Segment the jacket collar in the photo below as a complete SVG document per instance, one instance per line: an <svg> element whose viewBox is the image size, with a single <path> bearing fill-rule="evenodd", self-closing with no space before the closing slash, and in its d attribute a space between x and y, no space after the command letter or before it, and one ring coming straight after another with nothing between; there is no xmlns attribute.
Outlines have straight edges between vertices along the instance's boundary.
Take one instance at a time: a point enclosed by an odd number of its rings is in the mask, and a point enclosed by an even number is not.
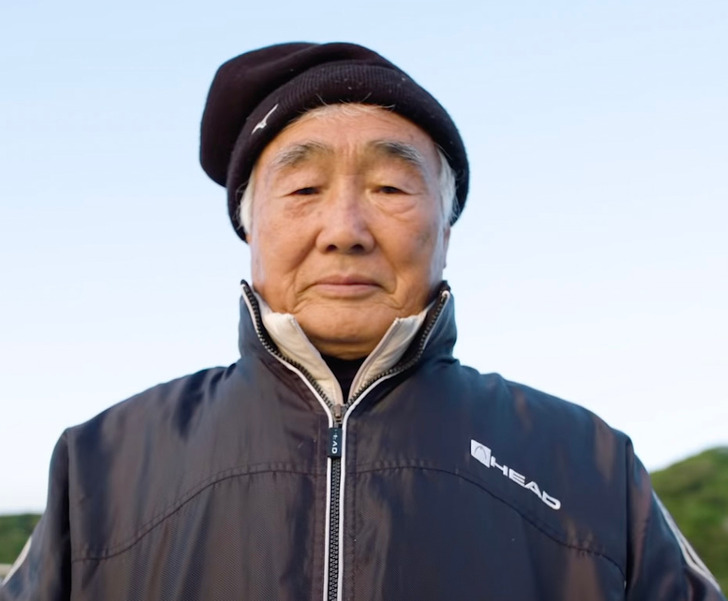
<svg viewBox="0 0 728 601"><path fill-rule="evenodd" d="M308 339L293 315L274 312L246 281L242 281L240 335L240 350L242 356L251 350L251 341L258 351L261 344L270 353L306 370L334 404L343 404L342 392L338 382L318 351ZM450 353L455 340L454 314L452 298L448 285L443 283L435 300L419 314L395 320L370 355L365 359L351 386L351 394L355 394L360 387L398 365L417 362L435 340L444 345Z"/></svg>

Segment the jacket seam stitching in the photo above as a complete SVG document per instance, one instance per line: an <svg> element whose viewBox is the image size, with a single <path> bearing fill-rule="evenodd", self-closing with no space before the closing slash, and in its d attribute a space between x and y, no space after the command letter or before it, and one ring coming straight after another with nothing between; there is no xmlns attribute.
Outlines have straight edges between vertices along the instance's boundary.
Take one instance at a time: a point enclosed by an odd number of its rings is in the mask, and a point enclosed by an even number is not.
<svg viewBox="0 0 728 601"><path fill-rule="evenodd" d="M385 471L389 471L401 469L412 469L426 471L434 471L448 474L466 481L474 485L515 511L525 520L542 533L555 542L560 545L570 549L586 552L603 558L615 566L621 574L623 579L625 578L625 572L620 566L618 562L606 554L586 546L570 543L562 540L546 526L540 523L521 509L487 488L477 480L456 471L436 467L406 464L401 465L376 468L370 468L355 470L353 474L360 474Z"/></svg>
<svg viewBox="0 0 728 601"><path fill-rule="evenodd" d="M318 475L314 472L274 466L266 464L259 469L232 469L221 472L203 481L178 501L172 503L164 510L149 520L138 529L135 534L125 541L108 547L99 553L83 552L72 558L72 563L76 562L108 559L121 554L127 551L158 526L178 512L187 504L206 490L220 482L241 476L251 476L269 473L284 473L306 475Z"/></svg>

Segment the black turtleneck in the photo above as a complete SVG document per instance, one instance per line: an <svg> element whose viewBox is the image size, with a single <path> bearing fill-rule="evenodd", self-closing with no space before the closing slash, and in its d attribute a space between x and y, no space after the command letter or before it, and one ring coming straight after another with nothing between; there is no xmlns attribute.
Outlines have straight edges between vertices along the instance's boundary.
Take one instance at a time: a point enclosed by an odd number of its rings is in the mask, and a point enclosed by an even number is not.
<svg viewBox="0 0 728 601"><path fill-rule="evenodd" d="M347 401L353 381L360 367L363 363L366 357L356 358L358 359L348 360L322 354L322 357L336 378L342 390L344 404Z"/></svg>

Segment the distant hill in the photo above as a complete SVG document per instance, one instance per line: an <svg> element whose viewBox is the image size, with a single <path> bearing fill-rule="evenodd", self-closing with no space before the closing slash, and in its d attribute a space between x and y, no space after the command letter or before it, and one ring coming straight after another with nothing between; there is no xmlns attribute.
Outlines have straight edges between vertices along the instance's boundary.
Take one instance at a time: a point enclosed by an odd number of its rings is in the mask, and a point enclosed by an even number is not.
<svg viewBox="0 0 728 601"><path fill-rule="evenodd" d="M709 450L675 464L665 469L652 474L653 486L666 507L670 512L683 533L718 580L724 592L728 591L728 446Z"/></svg>
<svg viewBox="0 0 728 601"><path fill-rule="evenodd" d="M719 581L724 591L728 591L728 446L706 451L652 474L653 485L663 502L695 549ZM22 548L40 516L32 514L0 516L0 564L11 564Z"/></svg>
<svg viewBox="0 0 728 601"><path fill-rule="evenodd" d="M33 529L41 516L34 514L20 514L22 515L0 516L0 564L11 564L19 554Z"/></svg>

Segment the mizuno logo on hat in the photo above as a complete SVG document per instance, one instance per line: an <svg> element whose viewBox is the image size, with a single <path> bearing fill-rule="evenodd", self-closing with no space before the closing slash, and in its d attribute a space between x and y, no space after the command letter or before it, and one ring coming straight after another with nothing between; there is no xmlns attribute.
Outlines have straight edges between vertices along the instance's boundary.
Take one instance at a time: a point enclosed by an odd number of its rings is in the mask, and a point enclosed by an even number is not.
<svg viewBox="0 0 728 601"><path fill-rule="evenodd" d="M261 121L256 124L251 133L251 135L260 129L260 130L264 129L267 125L267 121L271 114L279 107L277 103L273 108L271 108Z"/></svg>

